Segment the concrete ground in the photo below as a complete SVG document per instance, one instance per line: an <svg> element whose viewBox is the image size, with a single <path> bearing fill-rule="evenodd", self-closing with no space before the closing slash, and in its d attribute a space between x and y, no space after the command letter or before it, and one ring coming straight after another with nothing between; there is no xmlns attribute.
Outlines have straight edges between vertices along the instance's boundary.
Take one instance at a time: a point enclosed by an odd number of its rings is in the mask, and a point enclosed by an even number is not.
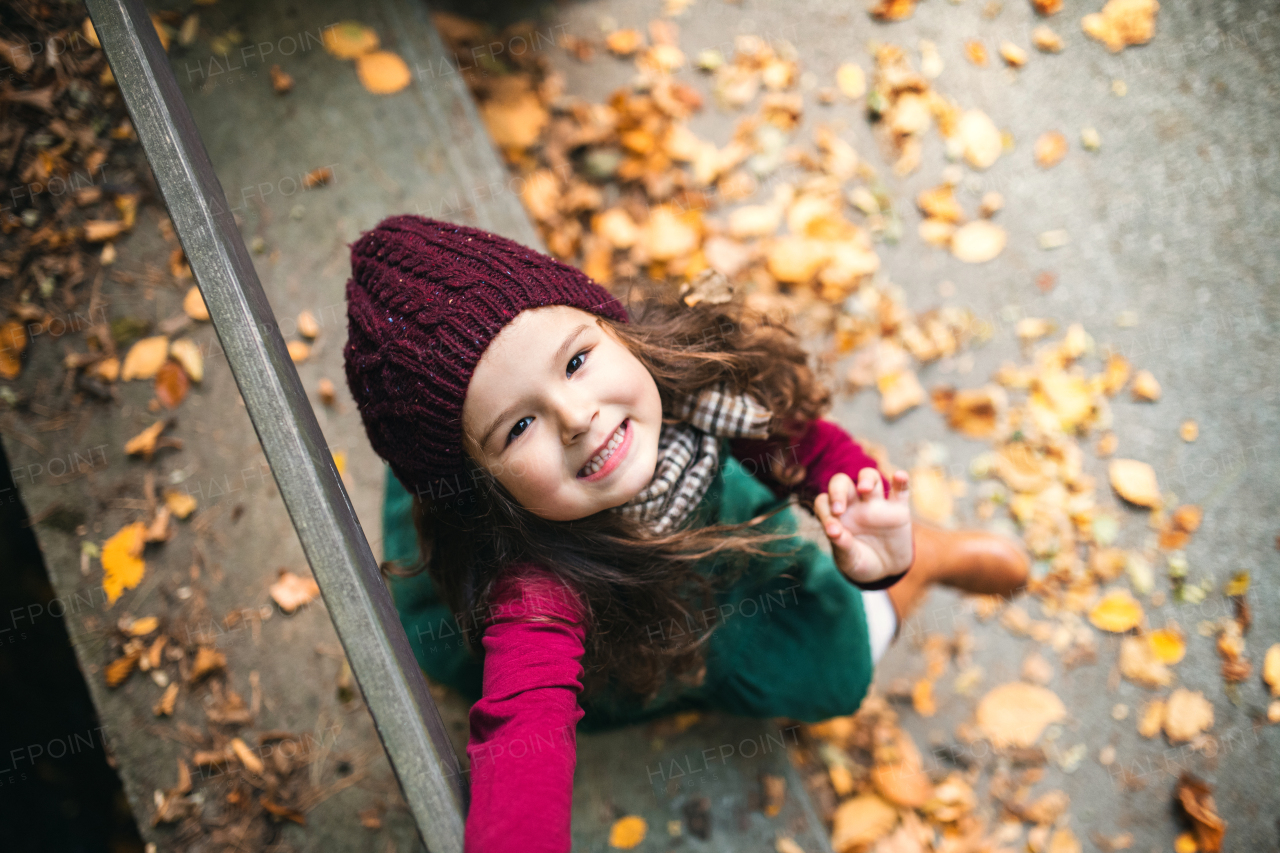
<svg viewBox="0 0 1280 853"><path fill-rule="evenodd" d="M1280 638L1275 518L1280 510L1280 403L1271 369L1278 353L1277 255L1272 239L1280 223L1277 94L1280 18L1263 3L1163 3L1153 43L1113 56L1079 32L1080 7L1050 19L1068 46L1058 57L1035 55L1018 74L970 66L960 53L966 38L1027 43L1034 16L1028 4L1011 0L989 21L976 4L926 0L906 23L875 24L858 3L723 4L707 0L677 19L686 56L708 46L730 51L734 34L748 32L791 41L803 68L826 86L844 60L870 67L866 42L935 40L947 68L935 85L966 107L980 107L1018 140L1015 151L967 182L962 203L971 208L985 188L1003 192L1010 245L995 263L968 267L916 240L912 197L936 182L945 158L935 137L926 142L923 169L901 182L881 169L906 224L902 243L879 249L889 277L903 288L913 309L961 305L996 324L997 334L970 362L933 365L921 373L922 383L979 384L1019 350L1010 325L1021 315L1082 322L1099 344L1112 344L1160 380L1165 396L1155 407L1115 401L1115 428L1123 455L1153 463L1163 488L1205 508L1205 523L1187 551L1192 573L1222 582L1242 567L1252 570L1252 657ZM247 240L261 237L258 271L280 318L310 308L323 326L311 359L298 368L307 389L330 377L340 390L336 409L316 408L333 450L346 453L347 488L378 554L381 466L368 448L340 373L347 243L391 211L444 215L534 244L537 238L510 190L477 194L477 187L509 187L456 78L424 75L400 95L378 100L361 91L351 66L328 57L314 41L320 28L358 17L419 69L440 53L421 6L381 2L201 5L201 40L172 54L174 67ZM172 834L149 826L153 791L174 785L174 758L186 749L150 715L160 688L137 676L115 692L103 686L104 622L169 606L179 588L199 584L212 617L264 603L277 567L304 568L303 558L211 329L202 327L208 378L177 413L184 449L152 463L159 479L196 493L209 524L199 536L188 526L157 555L142 586L111 611L99 604L68 616L67 623L145 837L167 848ZM1140 707L1146 691L1110 677L1117 649L1104 639L1095 665L1059 671L1051 685L1072 712L1057 742L1088 745L1089 758L1071 774L1050 765L1043 785L1068 791L1076 834L1132 832L1138 852L1173 848L1172 790L1178 770L1189 769L1214 782L1230 850L1275 850L1280 836L1280 771L1267 759L1280 745L1280 731L1255 722L1267 704L1258 678L1242 684L1237 703L1227 700L1211 643L1192 642L1178 679L1213 699L1218 756L1169 750L1110 717L1114 703ZM220 636L236 691L251 695L250 672L259 673L264 709L253 728L314 732L335 758L321 761L317 781L332 786L354 767L369 774L309 811L307 827L288 826L283 837L295 850L412 849L413 831L364 711L338 701L340 651L321 605ZM581 738L574 821L579 850L600 850L615 809L646 814L652 831L642 850L666 849L661 819L675 819L693 791L654 788L654 765L766 732L768 725L712 720L681 733L637 732ZM4 437L13 466L42 465L80 449L106 447L106 465L71 483L44 476L18 486L34 517L56 503L86 512L97 541L133 518L143 463L123 457L123 442L154 419L144 408L150 392L137 384L122 388L123 410L39 435L43 451ZM788 776L792 792L801 790L789 763L772 751L709 782L719 831L709 845L687 838L687 849L768 849L774 828L788 826L809 852L826 849L809 802L797 796L770 826L748 809L759 769ZM888 426L871 398L842 399L832 416L908 463L920 441L940 442L960 467L985 447L948 433L937 415L922 408ZM936 592L907 633L968 629L987 687L1015 678L1031 642L976 620ZM594 0L547 9L458 9L539 19L559 31L598 38L603 18L643 29L661 4ZM287 97L271 94L260 49L235 70L212 70L208 36L234 26L254 44L311 44L281 61L298 83ZM970 718L976 696L958 696L943 678L935 717L902 716L917 742L946 756L956 724ZM572 94L598 102L633 76L630 63L603 56L587 65L551 50ZM94 585L79 573L80 537L45 522L35 527L57 592L67 598ZM112 314L164 319L177 311L182 291L109 283ZM879 163L869 129L854 105L807 108L799 139L819 120L835 122L863 156ZM120 248L120 267L141 273L168 257L152 211ZM882 687L920 674L924 664L909 639L890 650L876 678ZM1031 163L1030 142L1055 127L1074 141L1066 161L1046 173ZM710 104L691 124L698 135L725 143L739 115L722 111ZM1213 598L1195 612L1175 605L1147 609L1154 624L1171 615L1187 628L1220 615ZM26 369L55 383L60 350L37 341ZM1144 786L1123 786L1095 757L1109 743ZM379 801L391 807L380 831L360 829L355 815ZM332 185L303 193L299 176L322 165L334 169ZM1050 253L1037 248L1036 234L1056 227L1068 230L1072 242ZM1091 155L1073 144L1085 124L1098 128L1103 148ZM466 710L445 699L446 719L461 740ZM1200 440L1185 445L1176 429L1186 417L1199 421ZM202 726L204 717L189 696L177 719ZM1058 286L1043 295L1033 281L1043 269L1058 274ZM1118 327L1120 312L1136 313L1137 325ZM1086 453L1090 472L1106 476L1102 464Z"/></svg>

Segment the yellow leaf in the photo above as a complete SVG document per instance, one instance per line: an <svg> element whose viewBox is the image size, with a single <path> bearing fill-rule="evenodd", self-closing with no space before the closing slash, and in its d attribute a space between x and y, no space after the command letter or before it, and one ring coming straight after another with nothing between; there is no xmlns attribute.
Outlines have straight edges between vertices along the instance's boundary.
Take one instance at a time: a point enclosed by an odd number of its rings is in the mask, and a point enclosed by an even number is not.
<svg viewBox="0 0 1280 853"><path fill-rule="evenodd" d="M110 607L117 601L125 589L135 588L144 576L146 567L142 555L146 525L140 521L124 527L103 544L101 560L104 570L103 587Z"/></svg>
<svg viewBox="0 0 1280 853"><path fill-rule="evenodd" d="M199 321L208 321L210 316L198 286L192 285L188 291L183 302L183 309L186 314L193 319Z"/></svg>
<svg viewBox="0 0 1280 853"><path fill-rule="evenodd" d="M897 810L875 794L867 793L842 803L834 814L831 844L837 853L850 853L864 848L888 834L898 822Z"/></svg>
<svg viewBox="0 0 1280 853"><path fill-rule="evenodd" d="M1147 636L1149 644L1155 656L1161 663L1169 665L1178 663L1185 656L1186 646L1185 640L1181 632L1174 628L1167 627L1152 632Z"/></svg>
<svg viewBox="0 0 1280 853"><path fill-rule="evenodd" d="M20 356L27 346L27 337L22 323L17 320L9 320L0 326L0 378L7 379L13 379L17 377L21 370Z"/></svg>
<svg viewBox="0 0 1280 853"><path fill-rule="evenodd" d="M1109 466L1109 479L1114 490L1124 499L1139 506L1153 507L1161 503L1159 487L1154 469L1148 464L1137 460L1125 459L1114 459Z"/></svg>
<svg viewBox="0 0 1280 853"><path fill-rule="evenodd" d="M397 54L387 51L376 51L360 56L356 61L357 76L363 86L372 94L391 94L402 90L411 82L412 76L407 63Z"/></svg>
<svg viewBox="0 0 1280 853"><path fill-rule="evenodd" d="M1123 633L1139 625L1144 617L1141 605L1127 590L1117 589L1103 597L1090 611L1090 621L1101 630L1117 633Z"/></svg>
<svg viewBox="0 0 1280 853"><path fill-rule="evenodd" d="M145 636L156 630L160 624L157 616L147 616L135 620L128 626L128 633L133 636L138 637Z"/></svg>
<svg viewBox="0 0 1280 853"><path fill-rule="evenodd" d="M647 832L647 825L643 818L634 815L630 815L619 819L611 827L609 839L610 846L621 849L631 849L639 845L644 839Z"/></svg>
<svg viewBox="0 0 1280 853"><path fill-rule="evenodd" d="M124 359L121 371L121 380L126 381L137 379L153 379L167 359L169 350L169 342L166 336L161 335L140 340L133 345Z"/></svg>
<svg viewBox="0 0 1280 853"><path fill-rule="evenodd" d="M197 508L197 500L192 495L174 490L167 490L164 494L164 501L165 505L173 516L184 521Z"/></svg>
<svg viewBox="0 0 1280 853"><path fill-rule="evenodd" d="M325 49L339 59L355 59L379 48L379 39L375 31L356 21L347 20L326 28L321 36Z"/></svg>
<svg viewBox="0 0 1280 853"><path fill-rule="evenodd" d="M1066 713L1065 707L1057 695L1047 688L1020 682L1012 682L993 689L980 701L976 713L977 724L997 749L1007 746L1032 746L1047 726L1062 719Z"/></svg>

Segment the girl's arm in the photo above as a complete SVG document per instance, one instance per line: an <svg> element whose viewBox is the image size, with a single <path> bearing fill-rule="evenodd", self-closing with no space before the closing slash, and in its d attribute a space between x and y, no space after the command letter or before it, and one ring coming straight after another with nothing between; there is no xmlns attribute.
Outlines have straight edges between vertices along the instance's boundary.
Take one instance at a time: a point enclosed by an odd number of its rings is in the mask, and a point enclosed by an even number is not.
<svg viewBox="0 0 1280 853"><path fill-rule="evenodd" d="M573 780L576 758L576 724L584 713L578 704L585 631L578 604L565 586L546 571L528 566L515 575L506 575L492 598L494 615L481 640L485 650L482 698L471 708L469 745L471 802L465 828L465 853L497 853L501 851L569 853ZM532 614L554 614L577 620L575 625L529 621Z"/></svg>
<svg viewBox="0 0 1280 853"><path fill-rule="evenodd" d="M788 441L781 439L730 439L732 453L747 469L779 497L796 493L801 505L812 513L814 501L818 495L825 493L832 476L843 471L856 483L860 471L867 467L880 470L875 462L838 423L820 418L809 421L803 433ZM803 479L792 484L782 483L773 474L773 464L780 459L784 468L803 466L805 470ZM906 571L868 583L854 583L864 590L881 590L893 585L905 575ZM881 472L886 498L889 493L889 479Z"/></svg>

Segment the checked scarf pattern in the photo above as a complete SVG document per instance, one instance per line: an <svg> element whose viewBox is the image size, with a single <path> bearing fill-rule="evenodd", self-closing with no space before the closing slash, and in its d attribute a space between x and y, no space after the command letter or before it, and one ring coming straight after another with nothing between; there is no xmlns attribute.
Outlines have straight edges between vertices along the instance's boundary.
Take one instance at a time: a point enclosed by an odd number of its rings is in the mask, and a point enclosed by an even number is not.
<svg viewBox="0 0 1280 853"><path fill-rule="evenodd" d="M676 411L671 414L679 423L664 423L660 430L658 459L653 480L628 502L615 508L621 514L647 523L657 535L676 530L693 512L710 486L719 466L719 437L767 439L771 412L750 395L730 393L726 381L694 395L687 395L676 402Z"/></svg>

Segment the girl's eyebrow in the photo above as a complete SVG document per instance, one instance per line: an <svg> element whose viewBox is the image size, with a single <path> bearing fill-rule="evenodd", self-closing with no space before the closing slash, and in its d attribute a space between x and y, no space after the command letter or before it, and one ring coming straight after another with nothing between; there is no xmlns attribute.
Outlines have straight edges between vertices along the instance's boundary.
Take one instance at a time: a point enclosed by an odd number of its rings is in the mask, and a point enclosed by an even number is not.
<svg viewBox="0 0 1280 853"><path fill-rule="evenodd" d="M551 359L551 365L553 369L561 361L581 333L593 326L589 323L581 323L574 328L564 340ZM502 411L490 424L482 435L480 442L480 447L486 447L496 429L519 408L520 404L518 403Z"/></svg>

